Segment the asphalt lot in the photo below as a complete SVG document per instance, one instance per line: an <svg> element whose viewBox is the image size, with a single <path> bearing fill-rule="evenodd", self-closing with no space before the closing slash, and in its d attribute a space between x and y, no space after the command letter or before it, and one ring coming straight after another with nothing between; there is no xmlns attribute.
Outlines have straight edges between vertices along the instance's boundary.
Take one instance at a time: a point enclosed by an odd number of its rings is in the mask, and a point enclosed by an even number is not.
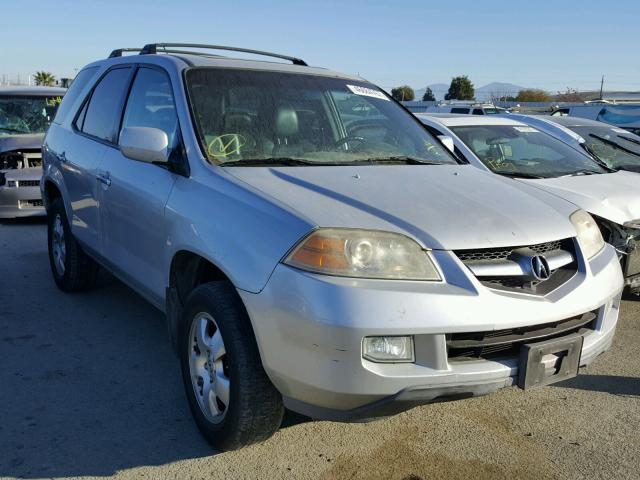
<svg viewBox="0 0 640 480"><path fill-rule="evenodd" d="M290 415L285 426L268 442L236 452L215 454L201 437L191 419L180 378L179 365L170 348L161 314L121 283L103 274L97 289L85 294L67 295L57 290L49 274L44 221L0 221L0 477L52 478L116 476L122 478L223 478L394 479L412 480L442 478L463 479L640 478L640 302L625 300L614 346L576 378L560 385L526 392L511 388L490 396L420 407L392 418L364 424L313 422Z"/></svg>

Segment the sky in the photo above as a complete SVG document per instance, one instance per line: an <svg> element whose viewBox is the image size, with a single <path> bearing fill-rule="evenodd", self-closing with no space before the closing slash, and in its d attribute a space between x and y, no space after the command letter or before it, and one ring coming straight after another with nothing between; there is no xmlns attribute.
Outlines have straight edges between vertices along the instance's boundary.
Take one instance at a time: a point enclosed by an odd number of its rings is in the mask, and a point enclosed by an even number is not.
<svg viewBox="0 0 640 480"><path fill-rule="evenodd" d="M452 76L467 74L477 87L496 81L546 89L554 93L569 87L584 90L597 90L604 73L606 90L640 90L640 65L638 53L638 27L640 23L640 2L628 0L530 1L458 0L454 2L421 0L387 1L282 0L244 1L183 0L179 1L153 0L58 0L54 1L31 0L2 3L2 42L0 46L0 76L25 76L39 70L50 71L58 77L73 77L77 69L90 62L107 56L113 48L137 47L154 42L187 42L229 45L272 51L301 57L310 64L361 76L386 89L403 84L418 88L435 83L449 83Z"/></svg>

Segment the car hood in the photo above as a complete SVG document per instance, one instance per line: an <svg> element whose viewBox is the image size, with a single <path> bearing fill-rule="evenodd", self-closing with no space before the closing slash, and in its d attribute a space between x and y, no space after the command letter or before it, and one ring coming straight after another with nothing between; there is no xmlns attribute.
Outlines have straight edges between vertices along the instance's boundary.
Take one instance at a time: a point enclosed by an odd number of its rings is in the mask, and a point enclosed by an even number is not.
<svg viewBox="0 0 640 480"><path fill-rule="evenodd" d="M413 237L428 248L453 250L502 246L530 245L573 236L576 232L568 219L575 206L553 196L539 192L528 193L525 185L462 165L414 166L385 166L299 167L224 167L225 171L295 211L307 221L320 227L338 227L372 229L398 232Z"/></svg>
<svg viewBox="0 0 640 480"><path fill-rule="evenodd" d="M0 153L9 151L25 149L41 149L43 142L44 134L22 134L18 135L0 136Z"/></svg>
<svg viewBox="0 0 640 480"><path fill-rule="evenodd" d="M17 169L1 170L7 180L15 180L19 181L32 180L40 180L42 176L42 167L30 167L32 168Z"/></svg>
<svg viewBox="0 0 640 480"><path fill-rule="evenodd" d="M623 171L605 174L563 177L547 179L523 179L518 181L527 183L559 196L577 205L581 208L595 215L619 224L623 224L632 220L640 219L640 175L636 173Z"/></svg>

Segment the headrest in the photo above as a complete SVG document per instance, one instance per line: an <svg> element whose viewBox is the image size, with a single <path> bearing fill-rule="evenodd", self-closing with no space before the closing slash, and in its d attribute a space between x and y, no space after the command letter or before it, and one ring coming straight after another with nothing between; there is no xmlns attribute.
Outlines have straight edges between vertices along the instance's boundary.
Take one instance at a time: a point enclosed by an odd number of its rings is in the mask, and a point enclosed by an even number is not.
<svg viewBox="0 0 640 480"><path fill-rule="evenodd" d="M293 108L286 106L282 106L276 111L275 124L275 131L277 136L284 136L284 137L297 134L299 129L298 120L298 116L296 112Z"/></svg>

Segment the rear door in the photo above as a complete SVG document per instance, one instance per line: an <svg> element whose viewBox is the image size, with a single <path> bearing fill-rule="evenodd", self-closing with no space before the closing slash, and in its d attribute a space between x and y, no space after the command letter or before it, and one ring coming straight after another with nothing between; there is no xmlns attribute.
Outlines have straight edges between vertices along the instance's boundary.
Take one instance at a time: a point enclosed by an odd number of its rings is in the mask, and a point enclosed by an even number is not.
<svg viewBox="0 0 640 480"><path fill-rule="evenodd" d="M106 152L115 148L116 133L131 72L131 67L118 67L110 70L101 78L87 98L73 124L74 135L70 135L65 150L58 155L71 209L70 221L74 235L85 247L97 254L101 253L98 189L99 181L99 167Z"/></svg>
<svg viewBox="0 0 640 480"><path fill-rule="evenodd" d="M109 179L109 185L103 184L100 190L101 214L104 254L113 270L144 295L158 305L164 296L164 282L163 260L167 234L164 219L165 206L177 176L167 167L132 160L122 155L119 150L111 149L105 155L101 170ZM149 127L161 129L166 133L173 150L173 157L182 155L182 151L173 93L168 75L165 71L154 67L139 67L133 81L123 114L121 127Z"/></svg>

